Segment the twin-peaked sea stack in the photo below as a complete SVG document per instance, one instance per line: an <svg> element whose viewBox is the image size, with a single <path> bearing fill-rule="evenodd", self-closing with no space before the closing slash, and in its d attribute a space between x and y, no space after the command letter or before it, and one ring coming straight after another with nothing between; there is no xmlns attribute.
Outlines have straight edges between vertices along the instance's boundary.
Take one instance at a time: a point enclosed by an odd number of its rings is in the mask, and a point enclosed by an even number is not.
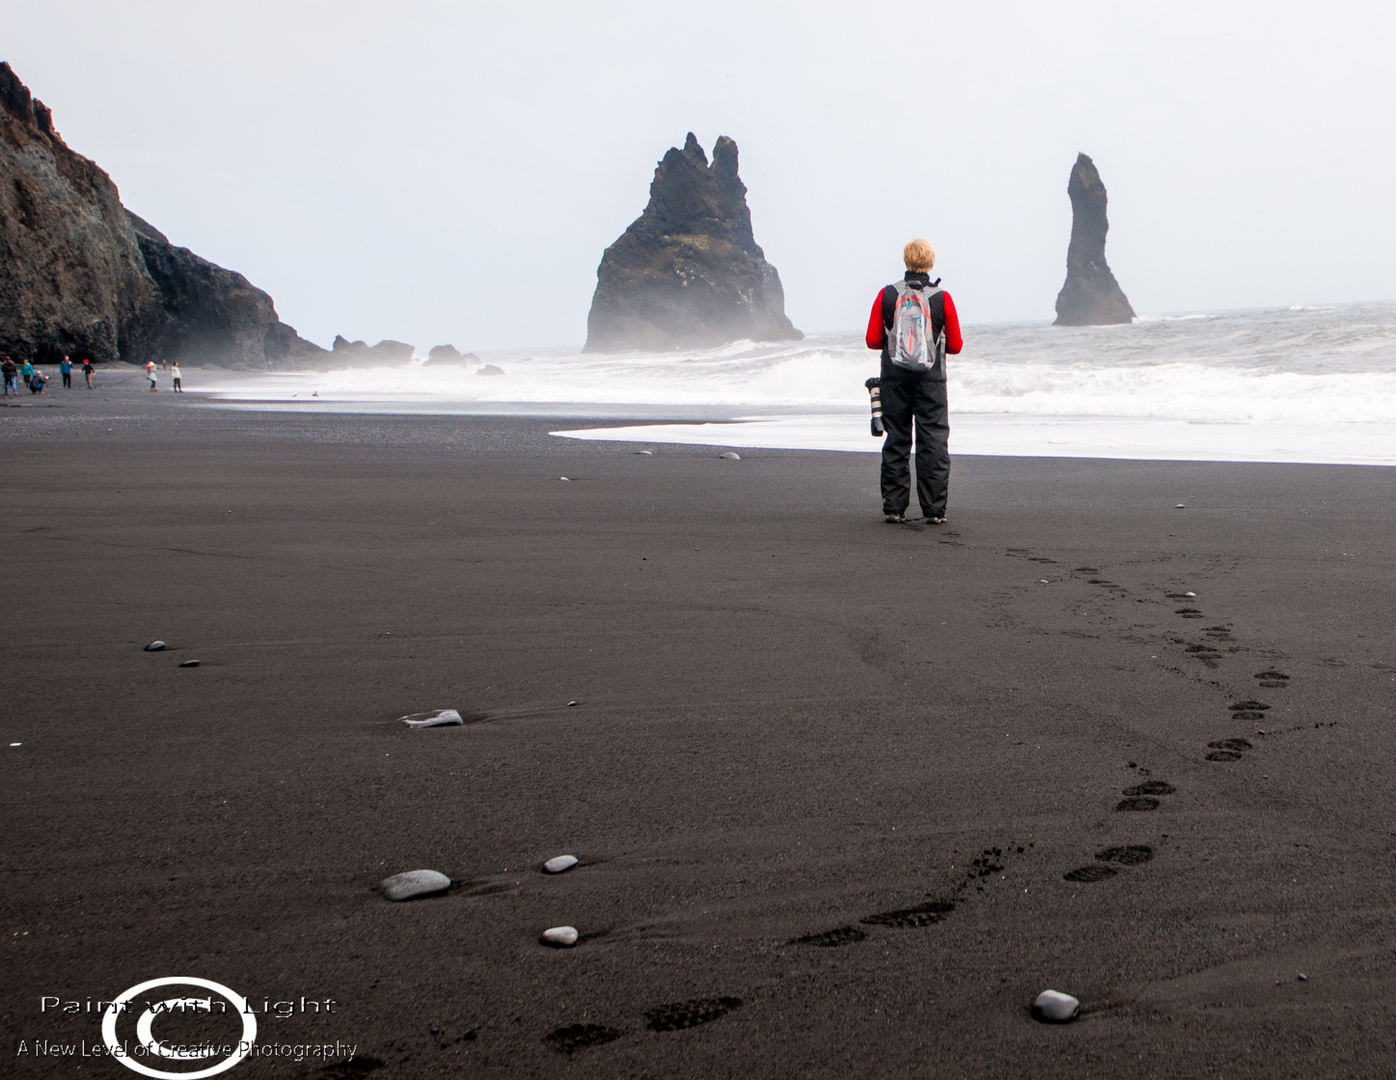
<svg viewBox="0 0 1396 1080"><path fill-rule="evenodd" d="M671 148L657 166L645 212L604 252L588 320L587 353L713 346L744 339L758 341L797 340L803 337L785 315L783 290L778 273L755 242L745 186L738 175L738 147L725 135L716 142L711 164L691 131L682 150Z"/></svg>
<svg viewBox="0 0 1396 1080"><path fill-rule="evenodd" d="M1056 300L1057 317L1054 325L1078 326L1130 323L1135 313L1106 262L1105 246L1108 229L1106 189L1091 158L1081 152L1073 168L1068 186L1073 212L1073 221L1067 259L1067 278Z"/></svg>

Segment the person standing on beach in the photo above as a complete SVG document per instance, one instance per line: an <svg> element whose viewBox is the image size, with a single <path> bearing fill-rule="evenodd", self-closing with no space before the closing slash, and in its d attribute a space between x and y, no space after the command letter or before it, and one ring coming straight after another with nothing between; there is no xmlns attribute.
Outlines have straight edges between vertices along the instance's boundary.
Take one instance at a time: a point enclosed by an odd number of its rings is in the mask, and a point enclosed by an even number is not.
<svg viewBox="0 0 1396 1080"><path fill-rule="evenodd" d="M172 390L177 393L182 393L182 382L180 369L177 361L175 361L170 368L172 379Z"/></svg>
<svg viewBox="0 0 1396 1080"><path fill-rule="evenodd" d="M157 370L154 361L148 361L146 367L146 372L150 383L149 388L150 392L157 392Z"/></svg>
<svg viewBox="0 0 1396 1080"><path fill-rule="evenodd" d="M71 389L72 385L72 364L69 356L65 354L59 366L62 379L62 386L67 389Z"/></svg>
<svg viewBox="0 0 1396 1080"><path fill-rule="evenodd" d="M905 278L882 289L873 303L866 335L867 348L881 350L880 393L883 425L886 431L881 464L881 491L886 522L902 524L910 501L910 461L914 435L917 496L923 515L930 525L945 522L950 462L948 447L948 413L945 355L960 353L963 344L958 316L950 295L929 279L937 255L927 240L917 238L904 247Z"/></svg>
<svg viewBox="0 0 1396 1080"><path fill-rule="evenodd" d="M35 369L33 365L32 361L26 359L20 367L20 377L22 385L28 389L35 373Z"/></svg>
<svg viewBox="0 0 1396 1080"><path fill-rule="evenodd" d="M4 384L4 397L8 398L12 392L18 398L18 367L9 356L5 356L0 367L0 372L3 376Z"/></svg>
<svg viewBox="0 0 1396 1080"><path fill-rule="evenodd" d="M94 371L94 367L90 358L84 358L82 369L86 381L86 385L89 390L93 388L92 378Z"/></svg>

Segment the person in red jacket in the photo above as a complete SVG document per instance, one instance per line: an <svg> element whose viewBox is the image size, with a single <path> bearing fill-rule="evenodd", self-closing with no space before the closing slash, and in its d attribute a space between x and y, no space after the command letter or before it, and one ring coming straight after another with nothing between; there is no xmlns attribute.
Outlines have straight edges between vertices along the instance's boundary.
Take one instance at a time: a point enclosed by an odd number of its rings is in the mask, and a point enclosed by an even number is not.
<svg viewBox="0 0 1396 1080"><path fill-rule="evenodd" d="M935 525L945 522L950 464L945 355L960 353L963 344L958 316L950 295L929 279L937 254L925 239L915 239L904 245L905 278L882 289L873 304L866 336L867 347L881 351L880 387L882 419L886 432L881 461L881 491L886 522L902 524L910 501L910 460L914 435L918 502L926 522Z"/></svg>

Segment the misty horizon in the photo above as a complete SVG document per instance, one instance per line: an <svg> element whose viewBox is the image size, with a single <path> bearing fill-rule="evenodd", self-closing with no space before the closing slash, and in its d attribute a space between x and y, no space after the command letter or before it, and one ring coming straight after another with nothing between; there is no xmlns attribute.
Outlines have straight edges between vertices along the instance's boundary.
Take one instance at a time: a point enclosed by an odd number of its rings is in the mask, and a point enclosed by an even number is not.
<svg viewBox="0 0 1396 1080"><path fill-rule="evenodd" d="M830 5L717 6L700 27L632 3L585 13L546 3L536 19L479 5L410 4L388 20L368 5L250 5L236 25L169 2L107 7L62 1L11 15L7 61L49 108L68 145L110 173L126 205L184 247L242 274L274 297L280 316L312 341L400 339L424 350L448 341L464 351L581 346L600 255L642 211L656 160L693 130L705 146L726 134L738 142L757 241L783 278L788 316L805 333L856 333L877 288L898 274L900 245L913 234L931 239L967 326L1048 320L1063 279L1072 216L1065 185L1077 152L1093 157L1110 194L1108 261L1140 313L1231 311L1396 299L1396 274L1385 255L1396 235L1385 183L1396 152L1372 133L1396 89L1381 48L1396 15L1358 4L1297 16L1297 4L1211 11L1195 4L1126 12L1084 3L1018 11L1012 19L942 8L850 12ZM893 17L929 59L924 103L886 59L884 27ZM550 308L524 321L519 301L546 267ZM927 113L927 139L897 144L900 108ZM139 50L160 63L119 65L111 59Z"/></svg>

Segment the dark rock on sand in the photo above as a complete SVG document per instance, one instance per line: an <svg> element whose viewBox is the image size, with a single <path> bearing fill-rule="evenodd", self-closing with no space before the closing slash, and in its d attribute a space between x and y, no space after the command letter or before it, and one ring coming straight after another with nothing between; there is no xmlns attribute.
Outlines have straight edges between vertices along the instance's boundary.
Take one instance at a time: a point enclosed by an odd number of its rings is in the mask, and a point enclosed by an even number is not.
<svg viewBox="0 0 1396 1080"><path fill-rule="evenodd" d="M434 346L429 352L425 365L444 366L453 365L458 366L479 363L479 357L472 353L461 354L452 344Z"/></svg>
<svg viewBox="0 0 1396 1080"><path fill-rule="evenodd" d="M755 242L745 186L738 176L738 145L725 135L717 140L711 165L692 132L682 150L671 148L657 166L646 209L603 254L588 322L587 352L713 346L737 340L796 340L803 337L784 314L783 290L778 273Z"/></svg>
<svg viewBox="0 0 1396 1080"><path fill-rule="evenodd" d="M436 895L446 892L451 887L451 879L442 873L432 870L425 869L399 873L380 882L380 890L387 899L393 901L403 901L421 897Z"/></svg>
<svg viewBox="0 0 1396 1080"><path fill-rule="evenodd" d="M1105 260L1105 246L1108 229L1107 210L1107 192L1090 157L1081 153L1073 167L1068 187L1073 209L1073 221L1067 259L1067 278L1056 300L1057 317L1054 325L1078 326L1130 323L1136 315Z"/></svg>
<svg viewBox="0 0 1396 1080"><path fill-rule="evenodd" d="M95 163L71 150L54 128L50 111L21 83L7 63L0 63L0 306L0 351L21 359L56 362L64 354L100 362L119 360L137 363L158 359L263 365L321 351L278 320L271 298L241 277L171 244L159 231L123 209L115 183Z"/></svg>

